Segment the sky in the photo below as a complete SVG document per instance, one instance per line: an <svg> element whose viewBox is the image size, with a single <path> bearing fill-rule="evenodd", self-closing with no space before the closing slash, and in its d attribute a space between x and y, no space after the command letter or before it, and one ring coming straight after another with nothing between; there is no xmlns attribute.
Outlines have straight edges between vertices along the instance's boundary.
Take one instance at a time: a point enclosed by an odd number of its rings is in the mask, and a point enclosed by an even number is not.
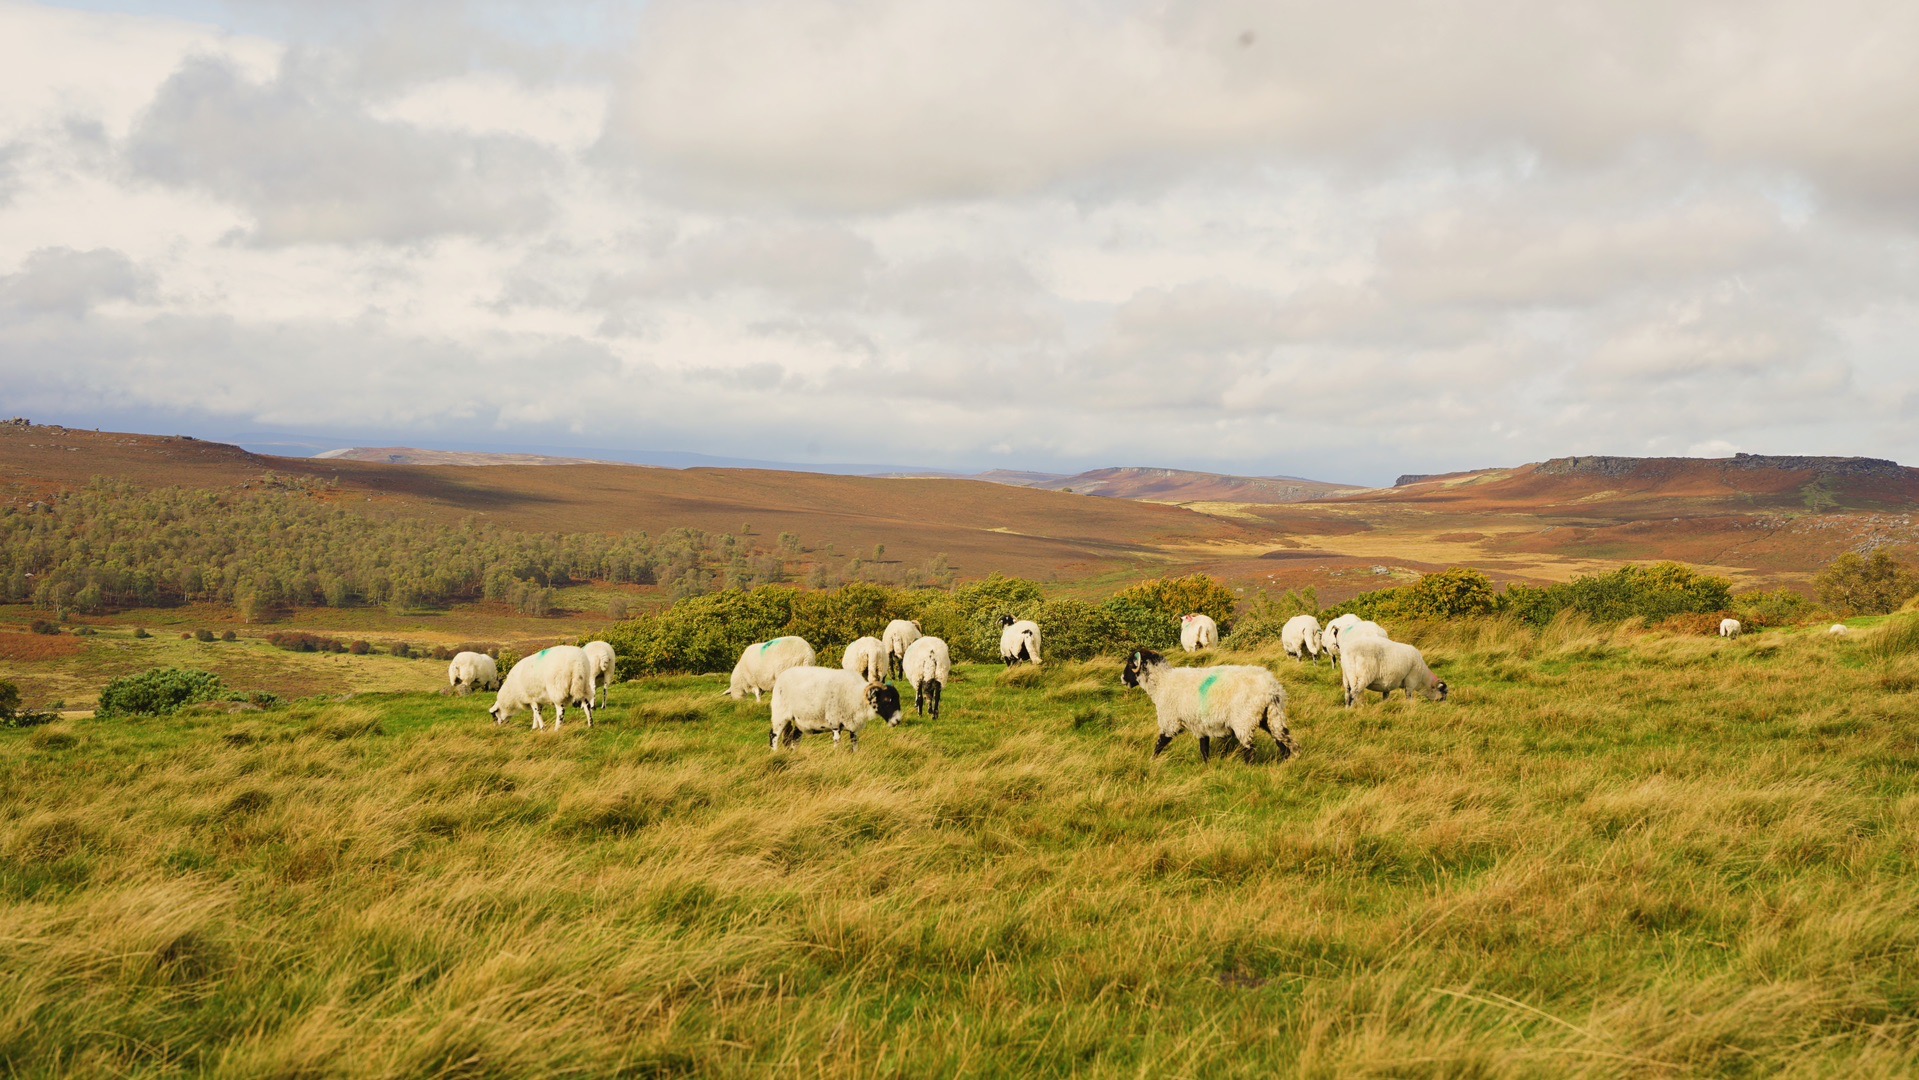
<svg viewBox="0 0 1919 1080"><path fill-rule="evenodd" d="M339 446L664 450L793 462L871 462L965 470L1165 466L1358 482L1572 455L1854 454L1919 461L1919 5L1898 1L1362 0L1337 5L1281 0L544 0L92 0L63 4L0 1L0 412L77 426Z"/></svg>

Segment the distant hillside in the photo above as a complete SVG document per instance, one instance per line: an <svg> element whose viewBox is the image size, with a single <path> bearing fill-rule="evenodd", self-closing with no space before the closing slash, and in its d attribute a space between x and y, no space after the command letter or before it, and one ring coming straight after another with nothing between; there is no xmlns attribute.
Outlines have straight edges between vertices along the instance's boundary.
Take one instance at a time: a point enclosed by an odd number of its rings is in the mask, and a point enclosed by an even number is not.
<svg viewBox="0 0 1919 1080"><path fill-rule="evenodd" d="M978 475L977 479L1006 484L1110 498L1178 504L1201 503L1288 504L1363 492L1369 489L1291 477L1251 477L1164 468L1120 467L1093 470L1069 476L1001 471Z"/></svg>
<svg viewBox="0 0 1919 1080"><path fill-rule="evenodd" d="M1668 503L1721 503L1742 509L1910 509L1919 504L1919 471L1888 460L1856 457L1779 456L1742 454L1720 459L1665 457L1583 456L1557 458L1513 468L1423 476L1402 476L1394 488L1357 496L1366 501L1447 503L1461 507L1545 509L1579 504L1612 516L1632 512L1653 500Z"/></svg>
<svg viewBox="0 0 1919 1080"><path fill-rule="evenodd" d="M332 450L313 455L314 460L345 460L375 462L386 464L473 466L521 465L538 465L631 464L622 462L605 462L592 459L522 454L430 450L405 447L379 447L375 448L348 448ZM631 467L653 467L641 465Z"/></svg>

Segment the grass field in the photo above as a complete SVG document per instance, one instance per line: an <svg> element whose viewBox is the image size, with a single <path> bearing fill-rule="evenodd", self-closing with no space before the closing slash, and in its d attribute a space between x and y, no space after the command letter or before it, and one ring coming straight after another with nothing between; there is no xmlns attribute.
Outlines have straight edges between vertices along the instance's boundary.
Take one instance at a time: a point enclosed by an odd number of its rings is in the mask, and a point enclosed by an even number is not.
<svg viewBox="0 0 1919 1080"><path fill-rule="evenodd" d="M591 730L570 721L558 735L490 724L483 698L389 693L239 716L203 712L140 722L86 720L0 735L0 1069L11 1075L1208 1075L1912 1075L1919 1055L1919 635L1763 633L1730 643L1559 626L1538 634L1492 623L1426 642L1454 700L1340 709L1331 671L1267 657L1291 689L1298 759L1200 763L1190 736L1155 761L1150 703L1120 688L1114 663L961 671L941 719L870 731L855 755L817 736L778 756L767 751L765 708L721 699L717 676L621 684Z"/></svg>

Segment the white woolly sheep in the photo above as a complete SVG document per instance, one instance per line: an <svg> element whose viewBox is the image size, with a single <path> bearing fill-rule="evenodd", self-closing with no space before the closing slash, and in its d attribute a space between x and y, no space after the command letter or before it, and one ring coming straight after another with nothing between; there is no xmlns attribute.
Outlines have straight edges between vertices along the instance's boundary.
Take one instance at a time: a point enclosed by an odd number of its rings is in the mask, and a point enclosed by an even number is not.
<svg viewBox="0 0 1919 1080"><path fill-rule="evenodd" d="M1041 638L1039 625L1030 620L1015 620L1009 615L1002 615L1001 620L1002 627L999 650L1003 662L1009 667L1016 663L1029 662L1037 665L1041 663L1040 645Z"/></svg>
<svg viewBox="0 0 1919 1080"><path fill-rule="evenodd" d="M864 636L849 644L843 654L842 666L843 670L859 674L869 682L879 683L886 682L890 671L890 658L886 646L879 638Z"/></svg>
<svg viewBox="0 0 1919 1080"><path fill-rule="evenodd" d="M545 727L540 710L542 703L555 706L554 731L559 731L566 706L578 704L585 715L587 726L591 726L595 684L592 664L582 648L562 645L554 646L523 658L513 666L500 688L490 712L497 724L502 724L521 708L530 708L533 715L532 728L537 731Z"/></svg>
<svg viewBox="0 0 1919 1080"><path fill-rule="evenodd" d="M1368 635L1351 636L1350 631L1344 637L1340 660L1346 707L1355 707L1366 690L1381 692L1383 701L1395 690L1404 690L1408 698L1418 695L1434 701L1444 701L1448 695L1449 687L1430 670L1418 649L1410 645Z"/></svg>
<svg viewBox="0 0 1919 1080"><path fill-rule="evenodd" d="M1742 624L1738 619L1726 618L1719 623L1718 634L1723 638L1738 638L1742 631Z"/></svg>
<svg viewBox="0 0 1919 1080"><path fill-rule="evenodd" d="M944 683L950 681L951 673L950 649L944 640L935 636L921 636L910 645L902 662L903 676L915 688L916 702L916 713L923 714L930 710L933 719L938 719Z"/></svg>
<svg viewBox="0 0 1919 1080"><path fill-rule="evenodd" d="M770 747L776 752L785 743L797 743L804 733L830 731L837 746L842 730L849 736L851 750L857 750L860 732L870 719L882 719L891 727L901 722L899 691L884 682L869 682L854 672L813 667L795 667L782 672L775 682L771 697Z"/></svg>
<svg viewBox="0 0 1919 1080"><path fill-rule="evenodd" d="M1202 613L1194 613L1182 616L1180 639L1182 648L1186 652L1190 653L1217 646L1219 634L1216 622L1210 617Z"/></svg>
<svg viewBox="0 0 1919 1080"><path fill-rule="evenodd" d="M1321 649L1336 660L1340 654L1339 647L1339 637L1342 631L1351 626L1356 625L1364 621L1356 614L1348 613L1339 616L1327 623L1321 634Z"/></svg>
<svg viewBox="0 0 1919 1080"><path fill-rule="evenodd" d="M499 677L496 663L493 658L483 653L463 651L455 656L449 665L448 674L450 684L455 691L470 692L475 689L496 689L499 685Z"/></svg>
<svg viewBox="0 0 1919 1080"><path fill-rule="evenodd" d="M1316 618L1308 613L1292 616L1282 627L1281 643L1288 656L1298 659L1309 657L1316 660L1322 652L1320 642L1321 628Z"/></svg>
<svg viewBox="0 0 1919 1080"><path fill-rule="evenodd" d="M731 675L727 695L738 701L750 691L757 703L763 693L772 689L778 676L789 668L815 665L816 658L813 648L801 638L788 636L748 645L742 653Z"/></svg>
<svg viewBox="0 0 1919 1080"><path fill-rule="evenodd" d="M896 619L891 621L883 631L881 639L887 645L889 670L903 672L903 662L908 648L923 635L923 628L917 620Z"/></svg>
<svg viewBox="0 0 1919 1080"><path fill-rule="evenodd" d="M1828 631L1829 636L1844 636L1850 633L1850 628L1844 624L1833 624Z"/></svg>
<svg viewBox="0 0 1919 1080"><path fill-rule="evenodd" d="M604 706L608 687L613 678L616 668L616 654L613 646L604 641L596 640L581 646L593 667L598 694L597 705Z"/></svg>
<svg viewBox="0 0 1919 1080"><path fill-rule="evenodd" d="M1298 751L1285 720L1286 692L1275 676L1265 668L1252 666L1219 666L1203 668L1171 668L1161 655L1148 649L1133 652L1121 676L1126 686L1142 688L1155 705L1159 731L1153 754L1157 757L1179 732L1191 729L1198 737L1202 761L1210 760L1211 739L1232 735L1247 762L1253 761L1255 732L1264 729L1274 740L1282 762Z"/></svg>
<svg viewBox="0 0 1919 1080"><path fill-rule="evenodd" d="M1362 620L1339 630L1340 638L1345 639L1366 636L1390 640L1390 636L1379 623L1367 620Z"/></svg>

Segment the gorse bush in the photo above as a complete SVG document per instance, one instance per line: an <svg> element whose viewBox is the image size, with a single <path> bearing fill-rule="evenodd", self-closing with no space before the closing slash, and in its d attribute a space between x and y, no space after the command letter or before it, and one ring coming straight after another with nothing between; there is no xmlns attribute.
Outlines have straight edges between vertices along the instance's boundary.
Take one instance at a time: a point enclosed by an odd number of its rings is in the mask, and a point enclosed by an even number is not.
<svg viewBox="0 0 1919 1080"><path fill-rule="evenodd" d="M603 634L619 653L621 679L650 674L729 671L746 645L784 635L801 636L814 647L822 663L835 664L844 648L859 636L878 634L892 618L919 620L925 633L946 639L957 661L997 661L1002 615L1033 619L1041 625L1045 657L1067 660L1122 653L1136 647L1170 648L1177 643L1180 616L1198 609L1229 626L1233 616L1232 593L1206 575L1142 583L1098 604L1067 598L1046 599L1036 582L996 575L949 590L906 590L862 582L831 591L807 591L784 585L725 591L683 600L664 612L615 625Z"/></svg>
<svg viewBox="0 0 1919 1080"><path fill-rule="evenodd" d="M1596 622L1613 623L1635 618L1654 623L1677 615L1726 611L1731 605L1731 581L1670 562L1647 566L1629 565L1608 573L1578 577L1569 582L1538 587L1515 582L1496 594L1491 581L1480 571L1457 567L1425 578L1418 583L1364 593L1326 610L1328 618L1350 612L1370 620L1439 620L1505 614L1535 626L1545 626L1562 612L1574 612Z"/></svg>
<svg viewBox="0 0 1919 1080"><path fill-rule="evenodd" d="M1814 586L1820 600L1842 615L1890 613L1919 593L1919 572L1892 557L1885 549L1878 549L1867 558L1852 552L1843 553L1814 578Z"/></svg>
<svg viewBox="0 0 1919 1080"><path fill-rule="evenodd" d="M189 669L163 668L114 680L101 691L97 715L102 717L153 716L169 714L189 704L217 699L223 695L223 684L218 677L208 672Z"/></svg>

